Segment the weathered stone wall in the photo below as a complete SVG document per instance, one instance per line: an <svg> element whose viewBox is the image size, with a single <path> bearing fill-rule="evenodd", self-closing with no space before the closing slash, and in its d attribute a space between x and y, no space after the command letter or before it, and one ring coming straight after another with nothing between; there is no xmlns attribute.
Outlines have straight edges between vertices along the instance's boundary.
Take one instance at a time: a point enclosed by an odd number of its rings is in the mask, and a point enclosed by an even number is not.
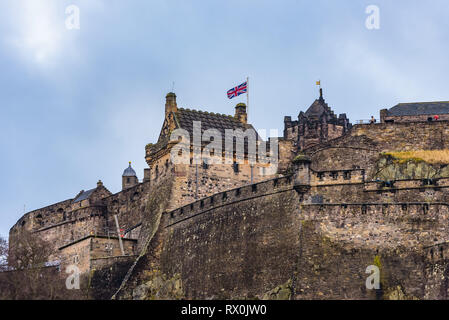
<svg viewBox="0 0 449 320"><path fill-rule="evenodd" d="M311 176L310 183L312 186L323 185L329 185L352 184L356 184L365 182L365 169L352 169L350 170L341 170L321 171L317 171L311 170L310 173Z"/></svg>
<svg viewBox="0 0 449 320"><path fill-rule="evenodd" d="M449 201L449 178L440 178L433 181L434 185L424 185L425 181L421 180L399 180L394 182L393 187L388 187L382 186L382 182L370 181L362 183L334 184L321 184L313 185L308 193L304 196L304 201L308 203L384 203L419 202L444 202Z"/></svg>
<svg viewBox="0 0 449 320"><path fill-rule="evenodd" d="M171 209L177 208L181 206L223 191L233 189L240 186L251 184L251 168L248 163L238 164L238 171L236 172L232 164L211 164L206 168L199 164L197 169L195 165L177 165L175 171L176 180L173 191L173 200L170 204ZM269 168L265 165L260 164L256 164L253 169L253 182L255 183L266 180L275 175L275 172L270 172ZM197 175L198 177L198 189L197 186Z"/></svg>
<svg viewBox="0 0 449 320"><path fill-rule="evenodd" d="M164 180L161 180L157 188L154 188L148 196L148 200L146 204L144 217L142 222L137 251L138 256L127 272L120 286L115 293L113 299L132 299L132 291L146 279L146 274L148 270L153 270L157 269L160 262L160 256L163 239L163 230L160 226L161 220L163 213L167 211L174 197L173 190L176 181L175 177L168 177Z"/></svg>
<svg viewBox="0 0 449 320"><path fill-rule="evenodd" d="M119 241L117 238L113 238L90 236L88 236L69 245L60 248L59 255L61 261L61 265L64 270L69 265L75 265L80 268L82 274L89 271L93 268L99 267L103 268L114 257L127 257L135 255L137 248L137 241L130 239L122 239L122 242L125 254L123 255L120 248ZM94 260L94 265L91 264Z"/></svg>
<svg viewBox="0 0 449 320"><path fill-rule="evenodd" d="M100 300L109 300L121 285L123 279L135 260L137 256L119 256L115 257L91 259L91 272L89 284L89 299Z"/></svg>
<svg viewBox="0 0 449 320"><path fill-rule="evenodd" d="M157 270L157 282L154 277L133 279L138 298L146 298L142 290L153 297L178 298L181 291L184 298L265 298L279 295L284 298L307 299L375 299L445 297L441 292L446 280L438 277L449 251L439 249L449 238L448 226L449 210L447 203L367 203L303 204L302 200L310 196L295 192L291 177L284 177L220 193L164 214L156 241L148 247L146 257L159 257L151 260L141 259L140 273L145 275L145 270ZM382 290L376 292L365 289L366 269L370 265L380 265ZM429 253L429 246L434 247L438 257ZM327 187L337 189L345 186L333 185ZM128 298L134 294L128 292ZM174 290L167 293L168 288Z"/></svg>
<svg viewBox="0 0 449 320"><path fill-rule="evenodd" d="M381 117L381 122L394 121L395 123L404 122L422 122L429 121L430 118L432 122L434 119L435 114L431 114L427 115L423 114L425 115L421 115L409 116L411 115L405 116L387 116ZM449 114L438 114L439 118L438 122L439 121L444 120L449 120Z"/></svg>
<svg viewBox="0 0 449 320"><path fill-rule="evenodd" d="M236 189L215 195L165 214L160 237L165 240L153 247L160 255L160 262L151 266L158 268L162 279L176 279L179 275L184 298L257 298L272 297L275 291L284 298L307 299L329 299L424 298L432 296L444 297L434 289L440 290L447 278L439 279L434 266L445 262L430 260L428 247L449 241L448 223L449 209L447 204L409 203L352 204L348 203L314 205L300 204L304 196L294 191L291 179L286 177ZM380 265L382 290L377 292L366 290L365 283L367 276L364 271L370 265ZM144 287L149 292L153 292L150 281ZM441 256L440 249L434 249Z"/></svg>
<svg viewBox="0 0 449 320"><path fill-rule="evenodd" d="M449 164L430 164L421 159L406 159L402 160L396 159L389 155L385 155L381 154L378 161L376 163L369 171L368 175L370 180L374 180L379 179L385 181L415 179L429 179L449 177Z"/></svg>
<svg viewBox="0 0 449 320"><path fill-rule="evenodd" d="M373 167L378 159L381 152L394 151L423 150L449 149L449 121L439 121L437 122L418 122L396 123L384 123L364 125L354 125L351 130L343 136L314 147L308 148L305 152L312 158L312 168L317 171L328 170L331 168L338 170L344 170L356 168L360 168L364 169Z"/></svg>
<svg viewBox="0 0 449 320"><path fill-rule="evenodd" d="M66 213L71 210L71 206L72 198L40 209L29 212L19 219L15 225L9 230L11 235L21 230L25 230L30 231L42 228L49 225L52 225L64 222L67 218Z"/></svg>
<svg viewBox="0 0 449 320"><path fill-rule="evenodd" d="M279 159L278 172L282 174L287 172L290 166L290 164L294 157L295 153L295 149L294 140L289 140L281 138L278 139L279 145Z"/></svg>
<svg viewBox="0 0 449 320"><path fill-rule="evenodd" d="M299 199L297 194L292 188L291 178L281 178L251 186L247 186L214 196L176 210L166 215L165 226L167 234L161 257L161 270L170 279L177 274L181 275L183 287L187 298L220 298L253 297L287 281L293 272L292 265L287 261L294 261L297 254L298 232L289 226L299 207Z"/></svg>
<svg viewBox="0 0 449 320"><path fill-rule="evenodd" d="M104 199L104 202L107 207L109 231L112 234L116 234L116 224L114 219L114 215L117 215L119 223L120 229L127 230L141 223L144 215L146 203L149 195L154 187L157 188L157 184L147 181L148 182L141 183L135 186L122 191Z"/></svg>
<svg viewBox="0 0 449 320"><path fill-rule="evenodd" d="M80 272L84 274L89 273L90 269L91 240L92 239L88 237L83 240L76 243L72 245L60 250L59 256L61 261L61 268L64 272L68 266L73 265L77 266L79 268Z"/></svg>
<svg viewBox="0 0 449 320"><path fill-rule="evenodd" d="M103 206L98 207L93 207L81 209L76 212L75 218L65 222L34 231L37 234L45 241L52 245L56 254L59 247L60 247L89 235L104 234L104 230L107 229L106 222L106 214Z"/></svg>

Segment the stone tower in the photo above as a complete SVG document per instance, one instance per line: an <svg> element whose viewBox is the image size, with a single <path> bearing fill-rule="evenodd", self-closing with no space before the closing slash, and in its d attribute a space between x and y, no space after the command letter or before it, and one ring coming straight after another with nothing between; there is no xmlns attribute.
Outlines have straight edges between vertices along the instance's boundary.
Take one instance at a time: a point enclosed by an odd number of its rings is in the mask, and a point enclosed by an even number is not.
<svg viewBox="0 0 449 320"><path fill-rule="evenodd" d="M292 121L291 117L285 117L284 122L284 139L289 140L293 140L296 151L307 149L307 148L336 138L341 136L351 128L351 125L345 114L340 114L338 117L327 104L323 96L323 91L320 87L320 95L307 110L306 112L301 111L298 116L298 121Z"/></svg>
<svg viewBox="0 0 449 320"><path fill-rule="evenodd" d="M124 170L122 177L122 190L124 190L134 186L138 184L139 182L136 173L132 167L131 166L131 162L129 162L129 167Z"/></svg>

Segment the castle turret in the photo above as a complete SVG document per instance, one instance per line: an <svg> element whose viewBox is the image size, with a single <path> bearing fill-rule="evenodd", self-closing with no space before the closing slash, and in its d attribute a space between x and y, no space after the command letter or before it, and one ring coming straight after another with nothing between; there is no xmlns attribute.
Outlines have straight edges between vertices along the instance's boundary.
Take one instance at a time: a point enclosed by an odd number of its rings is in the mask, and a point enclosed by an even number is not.
<svg viewBox="0 0 449 320"><path fill-rule="evenodd" d="M242 123L247 124L247 117L246 104L242 103L240 103L236 105L235 110L235 118L236 118Z"/></svg>
<svg viewBox="0 0 449 320"><path fill-rule="evenodd" d="M299 154L293 161L293 167L295 172L294 175L294 183L295 189L310 185L310 167L311 159L307 156L304 154Z"/></svg>
<svg viewBox="0 0 449 320"><path fill-rule="evenodd" d="M129 167L124 170L122 177L122 190L127 189L136 185L139 183L138 180L136 173L132 167L131 166L131 162L129 162Z"/></svg>
<svg viewBox="0 0 449 320"><path fill-rule="evenodd" d="M298 116L298 121L291 121L291 117L286 117L284 120L284 138L294 141L295 151L300 151L339 137L346 133L352 126L346 116L346 114L340 114L338 117L325 101L322 87L319 91L319 96L305 112L301 111Z"/></svg>

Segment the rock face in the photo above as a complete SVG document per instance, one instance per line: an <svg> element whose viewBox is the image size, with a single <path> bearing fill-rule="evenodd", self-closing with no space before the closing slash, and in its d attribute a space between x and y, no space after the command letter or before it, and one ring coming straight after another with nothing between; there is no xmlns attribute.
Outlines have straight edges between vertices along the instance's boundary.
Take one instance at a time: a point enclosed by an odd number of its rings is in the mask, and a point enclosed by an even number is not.
<svg viewBox="0 0 449 320"><path fill-rule="evenodd" d="M373 180L379 179L385 181L420 179L424 179L449 178L449 165L445 164L431 164L419 159L410 159L398 160L389 155L381 155L373 169L371 175Z"/></svg>
<svg viewBox="0 0 449 320"><path fill-rule="evenodd" d="M148 279L142 284L136 287L133 291L133 300L173 300L185 298L183 293L181 276L177 274L172 278L169 279L159 271L155 271L153 272L148 272L147 275Z"/></svg>

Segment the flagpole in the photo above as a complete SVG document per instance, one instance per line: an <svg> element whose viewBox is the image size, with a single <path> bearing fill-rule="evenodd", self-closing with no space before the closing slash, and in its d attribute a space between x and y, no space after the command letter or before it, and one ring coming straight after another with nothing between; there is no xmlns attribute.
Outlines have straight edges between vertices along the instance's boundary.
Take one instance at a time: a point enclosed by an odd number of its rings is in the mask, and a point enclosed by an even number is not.
<svg viewBox="0 0 449 320"><path fill-rule="evenodd" d="M247 77L247 121L249 117L249 77Z"/></svg>

